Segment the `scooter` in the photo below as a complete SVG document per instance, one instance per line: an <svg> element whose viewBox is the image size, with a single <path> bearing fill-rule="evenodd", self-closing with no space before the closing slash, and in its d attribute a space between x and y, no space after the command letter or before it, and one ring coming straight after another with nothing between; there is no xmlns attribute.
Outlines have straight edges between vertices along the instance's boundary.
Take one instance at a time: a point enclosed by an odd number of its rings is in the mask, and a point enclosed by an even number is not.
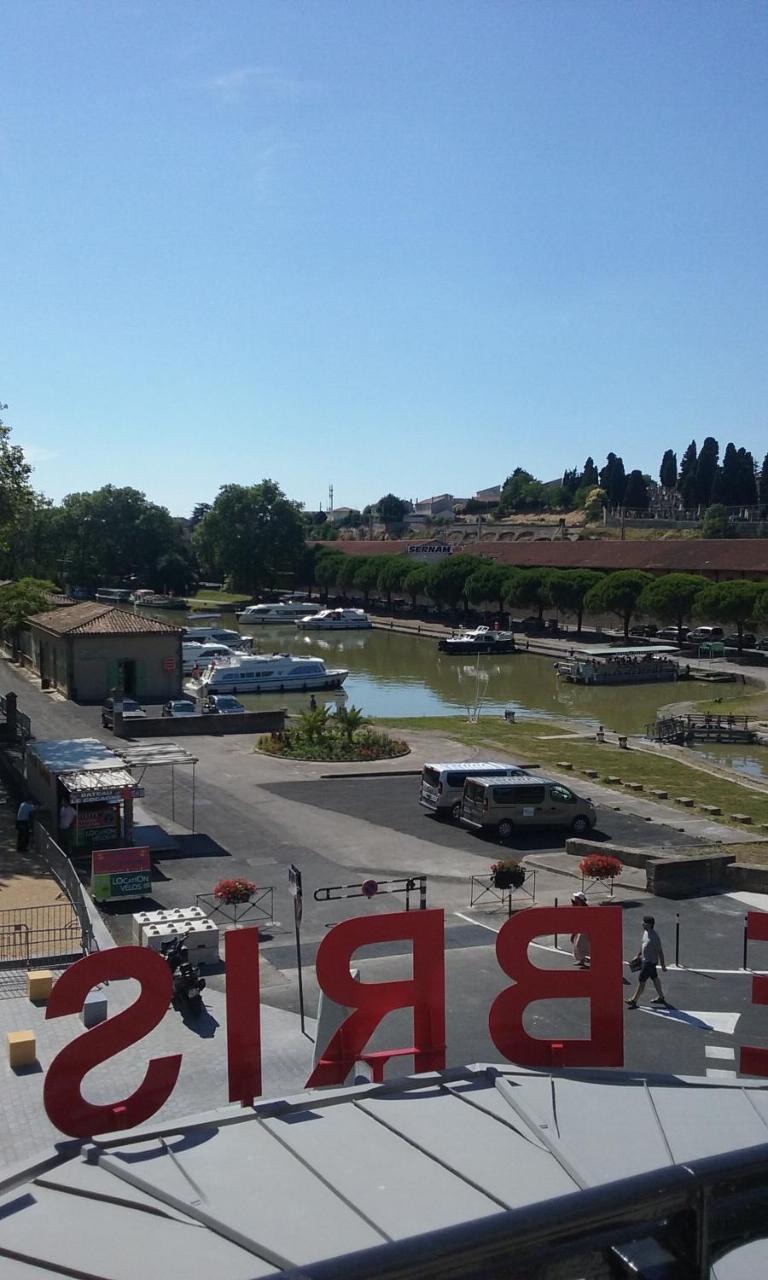
<svg viewBox="0 0 768 1280"><path fill-rule="evenodd" d="M173 1006L182 1012L187 1012L195 1016L199 1015L203 1010L202 993L206 985L205 979L200 976L199 966L189 961L188 952L182 935L163 946L162 950L173 977Z"/></svg>

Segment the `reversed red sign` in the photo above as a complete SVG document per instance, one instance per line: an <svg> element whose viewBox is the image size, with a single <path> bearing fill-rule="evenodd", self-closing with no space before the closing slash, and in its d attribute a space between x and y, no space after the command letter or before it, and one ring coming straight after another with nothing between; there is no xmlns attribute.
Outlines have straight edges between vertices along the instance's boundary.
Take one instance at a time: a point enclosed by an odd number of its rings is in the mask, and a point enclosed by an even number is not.
<svg viewBox="0 0 768 1280"><path fill-rule="evenodd" d="M92 874L97 875L151 870L149 846L148 847L126 848L99 850L92 850Z"/></svg>

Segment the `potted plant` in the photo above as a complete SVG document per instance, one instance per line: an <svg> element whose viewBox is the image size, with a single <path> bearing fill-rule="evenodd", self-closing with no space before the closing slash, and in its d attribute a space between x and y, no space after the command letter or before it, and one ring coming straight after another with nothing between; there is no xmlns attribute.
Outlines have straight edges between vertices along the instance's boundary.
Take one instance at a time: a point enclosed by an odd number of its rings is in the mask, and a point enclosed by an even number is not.
<svg viewBox="0 0 768 1280"><path fill-rule="evenodd" d="M244 878L234 878L232 879L223 879L216 884L213 891L213 895L217 902L229 905L239 905L249 903L256 889L256 884Z"/></svg>
<svg viewBox="0 0 768 1280"><path fill-rule="evenodd" d="M491 881L494 887L503 891L520 888L524 883L526 876L526 871L518 860L506 859L491 864Z"/></svg>
<svg viewBox="0 0 768 1280"><path fill-rule="evenodd" d="M585 856L580 862L579 867L583 880L602 881L615 879L620 873L623 865L619 859L613 856L599 853L593 853Z"/></svg>

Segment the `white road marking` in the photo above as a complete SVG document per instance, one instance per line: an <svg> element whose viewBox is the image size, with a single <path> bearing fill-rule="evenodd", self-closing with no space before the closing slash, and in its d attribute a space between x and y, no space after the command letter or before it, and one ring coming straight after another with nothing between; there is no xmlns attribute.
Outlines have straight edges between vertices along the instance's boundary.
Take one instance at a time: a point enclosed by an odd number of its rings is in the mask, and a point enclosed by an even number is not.
<svg viewBox="0 0 768 1280"><path fill-rule="evenodd" d="M453 912L454 916L460 918L466 922L488 930L497 935L501 931L482 921L467 916L460 912ZM550 946L532 941L529 945L536 948L562 955L571 955L570 950L566 950L562 948Z"/></svg>
<svg viewBox="0 0 768 1280"><path fill-rule="evenodd" d="M768 911L768 894L764 894L745 891L735 891L724 895L730 898L752 908L764 911Z"/></svg>
<svg viewBox="0 0 768 1280"><path fill-rule="evenodd" d="M727 1046L713 1045L707 1045L705 1048L705 1057L713 1059L730 1060L735 1059L735 1049Z"/></svg>
<svg viewBox="0 0 768 1280"><path fill-rule="evenodd" d="M694 1011L655 1005L640 1005L641 1011L702 1030L712 1031L723 1034L733 1035L741 1013Z"/></svg>
<svg viewBox="0 0 768 1280"><path fill-rule="evenodd" d="M735 1078L737 1074L736 1070L731 1070L708 1068L706 1071L706 1077L711 1078L727 1079Z"/></svg>

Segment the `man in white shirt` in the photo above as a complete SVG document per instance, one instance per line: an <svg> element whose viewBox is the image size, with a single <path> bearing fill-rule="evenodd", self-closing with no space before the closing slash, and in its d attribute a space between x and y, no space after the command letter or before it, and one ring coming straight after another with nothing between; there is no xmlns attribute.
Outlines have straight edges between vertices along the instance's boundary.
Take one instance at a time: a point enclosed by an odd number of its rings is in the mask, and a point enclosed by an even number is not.
<svg viewBox="0 0 768 1280"><path fill-rule="evenodd" d="M22 852L28 850L32 829L33 817L36 807L34 803L28 800L22 800L18 807L16 820L17 840L17 851Z"/></svg>
<svg viewBox="0 0 768 1280"><path fill-rule="evenodd" d="M643 992L648 978L652 981L658 994L650 1003L668 1005L658 977L658 965L666 973L666 965L661 941L655 929L655 918L649 915L643 917L643 932L640 950L634 961L640 961L637 986L634 993L626 1003L629 1008L637 1008L638 1001Z"/></svg>

